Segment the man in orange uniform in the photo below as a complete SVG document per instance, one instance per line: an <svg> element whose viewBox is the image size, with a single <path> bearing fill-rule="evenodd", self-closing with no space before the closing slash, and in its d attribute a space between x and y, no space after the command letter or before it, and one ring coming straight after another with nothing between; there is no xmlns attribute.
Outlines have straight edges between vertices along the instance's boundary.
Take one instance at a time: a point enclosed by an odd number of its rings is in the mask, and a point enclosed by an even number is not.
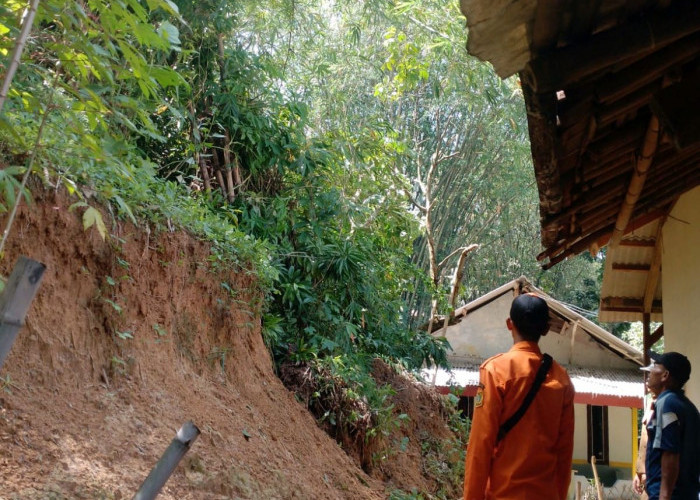
<svg viewBox="0 0 700 500"><path fill-rule="evenodd" d="M574 434L573 386L566 371L557 362L553 363L530 405L516 425L498 441L499 429L521 406L533 383L543 357L538 345L539 339L549 331L549 310L545 300L532 294L523 294L514 299L506 324L512 335L514 344L509 351L486 360L480 367L480 386L475 399L475 407L466 458L464 500L565 500L570 482Z"/></svg>

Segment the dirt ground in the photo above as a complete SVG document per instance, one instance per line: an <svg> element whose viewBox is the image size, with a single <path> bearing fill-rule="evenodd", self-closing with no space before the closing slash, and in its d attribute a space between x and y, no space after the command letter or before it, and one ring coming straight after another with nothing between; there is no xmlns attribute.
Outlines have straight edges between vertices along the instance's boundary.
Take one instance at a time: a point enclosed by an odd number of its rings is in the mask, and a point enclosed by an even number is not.
<svg viewBox="0 0 700 500"><path fill-rule="evenodd" d="M131 498L183 423L191 419L202 432L158 497L165 499L351 499L385 498L393 487L435 489L424 476L420 436L444 433L445 425L434 416L440 405L421 407L435 395L418 396L411 381L399 393L414 420L402 432L410 434L409 445L368 475L316 423L313 418L277 378L261 336L257 307L261 299L251 275L213 269L208 262L207 246L180 232L151 233L125 223L112 224L108 241L103 241L94 229L83 231L79 211L68 211L69 199L50 193L20 211L0 266L0 272L7 277L19 254L44 262L47 268L23 328L0 374L0 499Z"/></svg>

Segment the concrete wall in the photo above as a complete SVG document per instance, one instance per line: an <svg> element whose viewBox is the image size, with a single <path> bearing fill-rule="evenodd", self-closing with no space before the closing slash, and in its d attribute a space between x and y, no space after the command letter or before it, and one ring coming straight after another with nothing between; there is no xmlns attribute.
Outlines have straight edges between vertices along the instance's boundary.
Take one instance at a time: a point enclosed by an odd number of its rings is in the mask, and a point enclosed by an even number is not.
<svg viewBox="0 0 700 500"><path fill-rule="evenodd" d="M632 437L633 432L632 425L632 411L630 408L610 407L608 409L609 437L609 445L610 465L627 473L626 477L631 477L631 470L635 457L631 457L633 448Z"/></svg>
<svg viewBox="0 0 700 500"><path fill-rule="evenodd" d="M505 293L504 295L485 305L471 312L457 324L448 327L446 337L454 351L449 353L458 356L472 356L487 358L499 353L506 352L512 345L512 337L505 324L513 298L513 293ZM586 367L630 369L631 363L608 350L595 341L581 327L577 330L573 351L571 341L573 328L569 327L560 333L551 332L540 340L541 351L549 353L560 364Z"/></svg>
<svg viewBox="0 0 700 500"><path fill-rule="evenodd" d="M468 314L468 316L458 323L448 328L446 336L456 355L486 358L509 350L513 343L511 335L506 326L506 318L508 317L513 297L512 293L508 293Z"/></svg>
<svg viewBox="0 0 700 500"><path fill-rule="evenodd" d="M693 368L690 380L686 387L686 394L696 405L700 406L700 324L697 319L700 308L700 187L696 187L679 199L663 228L662 281L665 350L680 351L689 357Z"/></svg>

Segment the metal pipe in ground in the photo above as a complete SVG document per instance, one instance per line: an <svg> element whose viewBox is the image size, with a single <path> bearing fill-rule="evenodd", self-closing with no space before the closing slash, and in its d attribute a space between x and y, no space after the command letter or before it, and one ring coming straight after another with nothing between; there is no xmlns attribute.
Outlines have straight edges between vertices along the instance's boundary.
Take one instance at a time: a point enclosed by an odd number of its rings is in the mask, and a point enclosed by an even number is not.
<svg viewBox="0 0 700 500"><path fill-rule="evenodd" d="M3 292L0 296L0 368L1 368L16 338L19 331L24 324L26 314L39 287L44 272L46 268L43 264L23 256L20 256L6 284Z"/></svg>
<svg viewBox="0 0 700 500"><path fill-rule="evenodd" d="M186 453L199 435L201 431L189 420L179 429L176 435L158 462L147 477L139 490L133 498L133 500L154 500L173 472L182 458Z"/></svg>

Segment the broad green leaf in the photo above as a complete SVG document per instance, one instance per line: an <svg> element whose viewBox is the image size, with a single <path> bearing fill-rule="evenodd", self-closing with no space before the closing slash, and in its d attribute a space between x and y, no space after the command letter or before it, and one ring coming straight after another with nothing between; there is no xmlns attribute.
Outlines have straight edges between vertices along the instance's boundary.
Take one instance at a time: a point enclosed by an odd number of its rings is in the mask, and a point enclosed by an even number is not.
<svg viewBox="0 0 700 500"><path fill-rule="evenodd" d="M176 26L167 21L162 22L157 31L160 36L169 42L172 47L177 50L181 44L179 35L179 31Z"/></svg>
<svg viewBox="0 0 700 500"><path fill-rule="evenodd" d="M105 225L103 221L101 213L96 209L92 207L88 207L83 216L83 226L85 231L94 225L98 231L98 232L104 241L107 235L107 230Z"/></svg>

